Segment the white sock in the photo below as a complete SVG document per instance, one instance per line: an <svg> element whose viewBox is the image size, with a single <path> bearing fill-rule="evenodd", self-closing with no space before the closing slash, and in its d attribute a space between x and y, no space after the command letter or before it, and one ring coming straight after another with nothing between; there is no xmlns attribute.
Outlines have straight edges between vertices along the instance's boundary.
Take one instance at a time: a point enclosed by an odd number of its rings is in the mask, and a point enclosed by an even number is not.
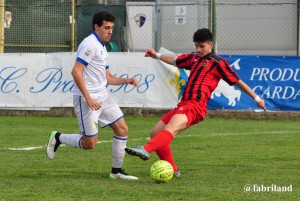
<svg viewBox="0 0 300 201"><path fill-rule="evenodd" d="M125 152L126 145L127 141L127 137L123 137L115 136L113 137L112 148L112 167L115 168L121 168L124 160Z"/></svg>
<svg viewBox="0 0 300 201"><path fill-rule="evenodd" d="M81 144L82 136L83 135L77 134L61 134L59 138L60 142L63 144L65 144L69 146L78 148L82 148Z"/></svg>

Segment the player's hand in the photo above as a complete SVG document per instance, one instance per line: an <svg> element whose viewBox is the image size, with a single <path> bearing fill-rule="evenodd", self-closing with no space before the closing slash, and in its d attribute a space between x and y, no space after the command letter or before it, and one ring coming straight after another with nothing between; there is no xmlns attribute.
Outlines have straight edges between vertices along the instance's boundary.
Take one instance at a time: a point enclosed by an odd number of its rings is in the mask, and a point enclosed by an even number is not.
<svg viewBox="0 0 300 201"><path fill-rule="evenodd" d="M153 48L150 48L146 49L145 53L145 57L150 57L155 59L156 57L156 53L157 53Z"/></svg>
<svg viewBox="0 0 300 201"><path fill-rule="evenodd" d="M136 87L138 86L138 82L136 78L134 77L130 78L129 77L129 82L128 83Z"/></svg>
<svg viewBox="0 0 300 201"><path fill-rule="evenodd" d="M265 103L263 99L261 99L258 103L257 101L257 106L261 108L266 112L266 110Z"/></svg>
<svg viewBox="0 0 300 201"><path fill-rule="evenodd" d="M90 99L88 100L87 101L87 102L89 106L92 110L99 110L101 107L100 103L95 99Z"/></svg>

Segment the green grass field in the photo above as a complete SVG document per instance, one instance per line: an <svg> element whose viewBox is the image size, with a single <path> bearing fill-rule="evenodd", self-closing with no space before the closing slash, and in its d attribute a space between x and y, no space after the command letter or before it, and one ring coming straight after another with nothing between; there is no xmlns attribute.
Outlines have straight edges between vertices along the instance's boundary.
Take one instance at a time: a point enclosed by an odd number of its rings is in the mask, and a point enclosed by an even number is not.
<svg viewBox="0 0 300 201"><path fill-rule="evenodd" d="M275 120L207 119L178 135L172 143L173 153L178 166L182 172L182 177L178 179L174 178L169 183L157 184L149 177L150 166L157 160L157 156L153 153L149 161L143 161L136 157L126 155L124 167L128 172L139 177L138 181L109 180L108 176L111 168L111 146L112 132L110 128L100 129L100 142L94 150L82 150L64 146L60 147L54 159L50 161L46 156L45 148L50 130L57 130L67 133L78 133L77 120L71 117L0 116L0 201L7 201L73 200L142 201L177 200L187 201L208 200L300 200L300 121ZM129 128L129 135L128 146L142 145L147 142L148 133L160 118L125 117ZM254 192L253 186L259 187L262 185L268 188L275 185L279 187L292 186L292 192L258 192ZM244 186L249 186L251 192L244 192ZM31 147L36 147L31 150L23 150Z"/></svg>

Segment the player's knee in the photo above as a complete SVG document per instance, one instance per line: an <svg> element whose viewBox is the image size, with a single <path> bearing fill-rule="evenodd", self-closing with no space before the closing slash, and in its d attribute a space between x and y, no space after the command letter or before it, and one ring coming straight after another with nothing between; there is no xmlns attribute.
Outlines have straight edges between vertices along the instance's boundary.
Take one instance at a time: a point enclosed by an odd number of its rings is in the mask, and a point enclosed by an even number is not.
<svg viewBox="0 0 300 201"><path fill-rule="evenodd" d="M82 148L85 149L94 149L96 147L96 143L92 142L89 142L82 144Z"/></svg>
<svg viewBox="0 0 300 201"><path fill-rule="evenodd" d="M152 130L150 133L150 137L152 140L153 136L154 138L157 133L156 131Z"/></svg>
<svg viewBox="0 0 300 201"><path fill-rule="evenodd" d="M127 125L125 125L121 127L118 129L117 135L119 136L126 137L128 134L128 129Z"/></svg>
<svg viewBox="0 0 300 201"><path fill-rule="evenodd" d="M97 143L97 141L95 140L90 140L92 139L89 140L85 139L87 140L82 140L82 148L85 149L94 149L96 147Z"/></svg>

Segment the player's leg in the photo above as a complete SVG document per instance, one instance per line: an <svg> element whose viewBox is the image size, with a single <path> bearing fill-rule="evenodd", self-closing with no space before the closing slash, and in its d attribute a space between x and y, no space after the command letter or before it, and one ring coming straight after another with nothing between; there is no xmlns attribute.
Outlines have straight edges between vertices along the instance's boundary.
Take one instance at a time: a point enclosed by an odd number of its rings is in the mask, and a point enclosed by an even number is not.
<svg viewBox="0 0 300 201"><path fill-rule="evenodd" d="M174 138L175 135L179 133L186 128L187 122L188 124L188 119L186 115L184 114L175 114L170 120L168 124L164 127L164 130L163 130L153 137L144 147L140 146L135 148L126 148L125 150L128 154L132 155L137 156L144 160L148 160L150 156L150 153L157 150L157 149L161 148L170 144Z"/></svg>
<svg viewBox="0 0 300 201"><path fill-rule="evenodd" d="M137 177L129 175L122 169L122 166L124 161L126 144L127 144L128 128L124 118L123 117L124 115L119 107L116 103L112 98L108 98L104 103L102 103L103 110L99 118L99 122L102 127L103 128L107 126L110 126L114 132L113 140L112 145L112 170L110 176L111 179L123 179L134 180L138 179Z"/></svg>
<svg viewBox="0 0 300 201"><path fill-rule="evenodd" d="M102 109L98 110L91 110L86 101L80 96L74 96L74 110L76 114L78 122L79 128L81 134L61 134L59 138L60 142L69 146L78 148L87 149L94 149L98 141L98 118L102 111Z"/></svg>
<svg viewBox="0 0 300 201"><path fill-rule="evenodd" d="M172 165L174 172L174 176L176 177L180 177L181 175L180 171L176 165L173 157L172 150L170 145L166 145L168 146L165 146L156 150L156 152L160 159L163 160L167 161Z"/></svg>
<svg viewBox="0 0 300 201"><path fill-rule="evenodd" d="M113 129L114 133L112 145L112 167L115 168L121 168L123 164L125 152L124 150L126 146L127 140L128 129L126 124L124 118L122 118L109 126Z"/></svg>
<svg viewBox="0 0 300 201"><path fill-rule="evenodd" d="M162 118L155 126L150 133L150 136L152 140L158 133L159 133L163 131L165 126L169 121L172 117L174 115L176 108L174 108L174 109L170 111L162 117ZM139 147L131 148L125 148L125 151L129 154L134 156L138 156L142 159L144 160L148 160L150 156L150 154L145 150L143 146L137 146Z"/></svg>
<svg viewBox="0 0 300 201"><path fill-rule="evenodd" d="M95 147L98 141L98 124L94 122L98 122L98 117L101 112L100 110L96 111L90 111L89 107L85 101L79 96L74 96L74 110L77 116L78 123L81 134L66 134L55 131L51 131L47 147L47 155L49 159L53 159L58 148L60 144L64 144L72 147L86 149L91 149Z"/></svg>
<svg viewBox="0 0 300 201"><path fill-rule="evenodd" d="M196 105L192 102L188 102L184 101L186 102L180 102L177 107L173 110L175 114L172 114L172 111L166 114L162 119L165 122L167 122L165 119L169 118L168 115L172 116L162 131L160 132L147 143L144 147L145 150L149 153L169 144L173 140L174 136L194 124L196 124L202 121L206 115L207 109L206 107L199 104Z"/></svg>
<svg viewBox="0 0 300 201"><path fill-rule="evenodd" d="M123 170L122 167L124 161L126 144L127 144L128 128L124 119L123 117L116 122L110 125L114 132L113 140L112 145L112 170L110 176L111 179L120 179L137 180L138 178L130 175Z"/></svg>
<svg viewBox="0 0 300 201"><path fill-rule="evenodd" d="M162 147L169 145L173 139L175 135L179 133L185 129L188 122L187 116L184 114L175 114L170 120L168 124L165 125L164 129L160 132L147 143L144 147L145 150L150 153Z"/></svg>
<svg viewBox="0 0 300 201"><path fill-rule="evenodd" d="M83 136L80 134L63 134L59 132L55 131L53 131L50 133L49 140L47 146L47 155L49 159L53 159L58 148L61 144L65 144L74 147L81 148L81 143Z"/></svg>
<svg viewBox="0 0 300 201"><path fill-rule="evenodd" d="M157 155L158 155L161 160L165 160L169 162L172 165L174 172L178 172L179 171L176 165L173 157L172 152L170 145L169 145L162 147L156 150ZM154 137L165 128L165 124L161 119L155 126L150 133L150 137L152 138Z"/></svg>

